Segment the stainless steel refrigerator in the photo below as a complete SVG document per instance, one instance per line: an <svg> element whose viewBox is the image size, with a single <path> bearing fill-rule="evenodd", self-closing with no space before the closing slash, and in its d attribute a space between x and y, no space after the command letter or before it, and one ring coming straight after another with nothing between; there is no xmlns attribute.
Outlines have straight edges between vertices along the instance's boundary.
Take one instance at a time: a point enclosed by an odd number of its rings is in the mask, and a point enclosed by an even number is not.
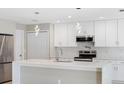
<svg viewBox="0 0 124 93"><path fill-rule="evenodd" d="M9 34L0 34L0 83L3 83L8 82L12 80L12 62L14 58L14 40L13 35Z"/></svg>

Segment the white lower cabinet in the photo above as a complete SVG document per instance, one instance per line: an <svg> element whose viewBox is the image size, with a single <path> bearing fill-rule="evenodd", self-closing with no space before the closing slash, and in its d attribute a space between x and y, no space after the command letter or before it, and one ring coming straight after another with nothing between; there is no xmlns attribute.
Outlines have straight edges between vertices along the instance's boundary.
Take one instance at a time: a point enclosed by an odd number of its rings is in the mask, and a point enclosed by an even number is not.
<svg viewBox="0 0 124 93"><path fill-rule="evenodd" d="M124 83L124 63L122 62L118 64L113 64L113 79L114 83Z"/></svg>
<svg viewBox="0 0 124 93"><path fill-rule="evenodd" d="M113 66L113 76L112 80L117 80L117 75L118 77L117 73L118 75L118 66L120 65L116 64L111 65Z"/></svg>

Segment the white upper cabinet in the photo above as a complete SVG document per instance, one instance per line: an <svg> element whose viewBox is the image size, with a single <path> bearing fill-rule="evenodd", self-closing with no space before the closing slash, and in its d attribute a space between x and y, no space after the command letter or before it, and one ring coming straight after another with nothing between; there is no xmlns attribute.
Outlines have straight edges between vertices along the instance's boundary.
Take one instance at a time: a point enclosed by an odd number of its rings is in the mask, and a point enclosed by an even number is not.
<svg viewBox="0 0 124 93"><path fill-rule="evenodd" d="M118 39L119 47L124 47L124 19L120 19L119 21L118 19Z"/></svg>
<svg viewBox="0 0 124 93"><path fill-rule="evenodd" d="M76 23L61 24L55 24L54 29L54 43L55 47L76 47L77 45L76 40L76 36L77 36L92 35L90 36L94 35L94 23L90 21L91 22L84 22L80 23L81 30L80 28L80 34L78 31L76 27Z"/></svg>
<svg viewBox="0 0 124 93"><path fill-rule="evenodd" d="M124 19L121 19L117 20L103 20L92 22L94 21L82 22L80 24L81 29L78 31L76 27L76 23L62 24L55 24L54 29L54 43L55 47L76 47L77 45L76 40L76 36L95 35L95 47L124 47Z"/></svg>
<svg viewBox="0 0 124 93"><path fill-rule="evenodd" d="M76 35L75 24L71 23L73 24L55 24L54 29L54 46L57 47L76 47L77 46L76 41Z"/></svg>
<svg viewBox="0 0 124 93"><path fill-rule="evenodd" d="M55 24L54 27L54 46L59 47L63 47L67 46L67 42L68 44L67 39L67 25L65 24Z"/></svg>
<svg viewBox="0 0 124 93"><path fill-rule="evenodd" d="M95 46L98 47L105 47L106 45L106 22L104 21L95 21Z"/></svg>
<svg viewBox="0 0 124 93"><path fill-rule="evenodd" d="M94 35L94 22L92 21L88 21L86 22L81 22L81 33L78 35L90 35L90 36Z"/></svg>
<svg viewBox="0 0 124 93"><path fill-rule="evenodd" d="M109 20L107 21L106 22L106 46L109 47L116 47L117 45L117 20Z"/></svg>
<svg viewBox="0 0 124 93"><path fill-rule="evenodd" d="M76 47L77 46L76 39L76 30L75 23L69 23L71 24L67 24L67 32L68 36L67 34L68 43L68 47Z"/></svg>
<svg viewBox="0 0 124 93"><path fill-rule="evenodd" d="M96 21L95 24L95 46L98 47L117 47L118 45L118 39L117 24L117 20L108 20L104 21Z"/></svg>

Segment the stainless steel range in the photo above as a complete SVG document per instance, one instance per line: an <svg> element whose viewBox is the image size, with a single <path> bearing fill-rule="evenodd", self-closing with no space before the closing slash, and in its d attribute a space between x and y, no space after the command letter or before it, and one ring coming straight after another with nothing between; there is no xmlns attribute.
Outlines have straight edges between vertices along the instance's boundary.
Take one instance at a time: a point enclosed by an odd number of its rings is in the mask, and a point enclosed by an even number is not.
<svg viewBox="0 0 124 93"><path fill-rule="evenodd" d="M0 83L3 83L8 82L12 80L12 62L14 58L13 59L14 55L14 48L13 35L9 34L0 34Z"/></svg>
<svg viewBox="0 0 124 93"><path fill-rule="evenodd" d="M79 52L79 56L78 57L74 57L74 60L77 61L81 61L92 62L92 59L96 57L96 50L80 50Z"/></svg>

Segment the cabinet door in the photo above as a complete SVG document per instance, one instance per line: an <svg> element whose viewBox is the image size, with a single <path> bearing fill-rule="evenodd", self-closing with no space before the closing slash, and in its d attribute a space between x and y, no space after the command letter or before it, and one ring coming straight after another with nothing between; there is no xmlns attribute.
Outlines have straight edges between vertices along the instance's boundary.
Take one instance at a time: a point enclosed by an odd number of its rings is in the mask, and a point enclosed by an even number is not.
<svg viewBox="0 0 124 93"><path fill-rule="evenodd" d="M116 83L119 83L124 82L124 63L123 62L119 64L114 64L113 67L113 80L116 80Z"/></svg>
<svg viewBox="0 0 124 93"><path fill-rule="evenodd" d="M109 47L116 47L117 45L117 20L109 20L111 21L106 21L106 46Z"/></svg>
<svg viewBox="0 0 124 93"><path fill-rule="evenodd" d="M105 35L106 31L106 22L104 21L96 21L95 24L95 46L98 47L105 47L106 45L106 33Z"/></svg>
<svg viewBox="0 0 124 93"><path fill-rule="evenodd" d="M67 46L67 25L65 24L55 24L54 29L55 33L54 31L54 45L57 47L63 47Z"/></svg>
<svg viewBox="0 0 124 93"><path fill-rule="evenodd" d="M112 77L113 75L112 80L118 80L118 69L119 65L118 64L114 64L112 65L113 67L113 73Z"/></svg>
<svg viewBox="0 0 124 93"><path fill-rule="evenodd" d="M122 63L118 65L118 69L116 70L118 70L116 76L117 74L116 78L117 76L117 80L122 81L124 81L124 63Z"/></svg>
<svg viewBox="0 0 124 93"><path fill-rule="evenodd" d="M76 32L75 27L76 29L75 24L71 23L73 24L67 24L67 28L68 36L67 34L68 42L68 46L71 47L76 47L77 46L76 41Z"/></svg>
<svg viewBox="0 0 124 93"><path fill-rule="evenodd" d="M81 35L92 35L90 36L94 35L94 22L93 21L89 21L87 22L82 22L81 25Z"/></svg>
<svg viewBox="0 0 124 93"><path fill-rule="evenodd" d="M119 45L120 47L124 47L124 19L120 19L119 21L118 19L118 37Z"/></svg>

